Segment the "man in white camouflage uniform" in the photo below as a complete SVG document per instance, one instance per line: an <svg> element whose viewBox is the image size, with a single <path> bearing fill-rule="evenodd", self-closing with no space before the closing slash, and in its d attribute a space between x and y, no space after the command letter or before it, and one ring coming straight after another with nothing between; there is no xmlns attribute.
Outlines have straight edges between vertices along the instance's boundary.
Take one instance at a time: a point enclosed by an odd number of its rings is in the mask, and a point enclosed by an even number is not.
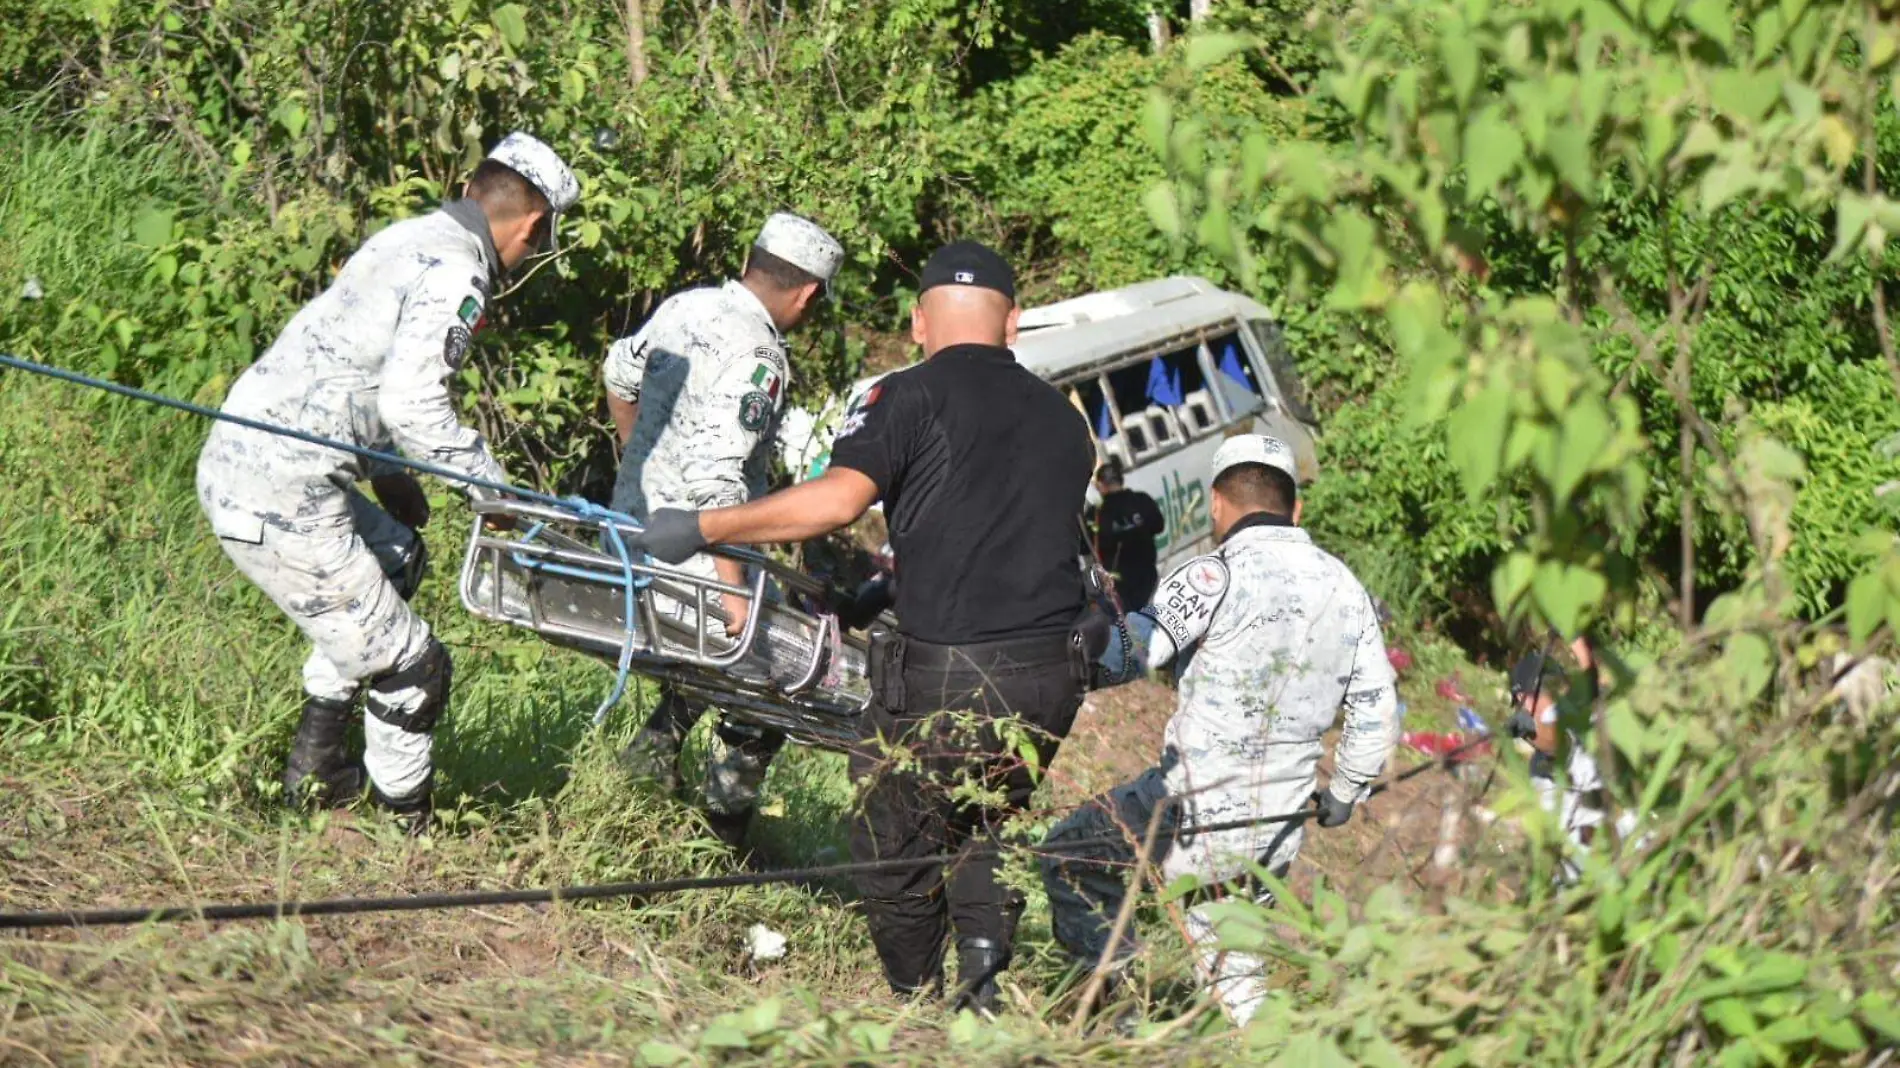
<svg viewBox="0 0 1900 1068"><path fill-rule="evenodd" d="M1282 875L1300 849L1303 827L1296 821L1184 836L1178 830L1294 812L1317 800L1322 828L1344 824L1386 763L1400 733L1394 680L1371 598L1345 565L1317 547L1298 526L1296 466L1291 450L1280 440L1251 434L1226 441L1213 458L1211 512L1219 549L1184 564L1160 584L1152 605L1128 618L1135 664L1123 665L1115 642L1103 662L1111 679L1175 663L1180 674L1179 704L1167 727L1160 765L1091 802L1052 831L1042 865L1057 939L1088 965L1100 959L1126 892L1127 873L1157 809L1164 808L1154 855L1165 883L1189 873L1210 884L1245 878L1255 863ZM1202 905L1187 914L1187 931L1201 969L1232 1019L1245 1024L1266 994L1260 959L1218 949L1218 934ZM1346 714L1329 789L1314 798L1323 738L1342 708ZM1064 845L1119 833L1125 838L1111 845ZM1136 950L1127 938L1113 956L1125 962Z"/></svg>
<svg viewBox="0 0 1900 1068"><path fill-rule="evenodd" d="M839 243L814 222L782 212L767 220L753 246L741 279L685 292L665 301L639 332L612 345L603 367L609 406L623 450L612 506L644 522L651 510L662 508L701 510L740 504L765 493L772 442L791 375L782 334L801 324L834 277L844 255ZM769 763L783 743L783 734L721 721L718 746L709 754L705 798L713 830L735 847L742 841ZM626 754L635 771L677 790L680 744L707 707L664 687L656 709ZM744 569L734 561L703 555L689 559L684 568L735 586L745 586ZM730 595L722 599L728 634L740 633L749 610L745 599Z"/></svg>
<svg viewBox="0 0 1900 1068"><path fill-rule="evenodd" d="M315 647L304 667L305 705L283 776L288 801L343 805L361 793L365 769L373 798L417 834L427 829L432 779L432 731L449 697L451 666L448 653L407 603L423 573L424 547L417 531L428 519L427 501L413 475L351 454L220 422L203 448L197 470L198 497L227 556L300 627ZM495 282L551 237L559 215L579 199L578 180L550 147L517 132L506 137L470 176L464 195L427 216L395 223L373 236L347 261L330 287L299 311L268 351L237 380L223 405L226 412L379 451L400 450L407 457L498 483L507 477L477 432L460 424L445 381L461 368ZM361 767L344 750L348 722L366 689L365 750ZM355 488L367 477L382 508Z"/></svg>

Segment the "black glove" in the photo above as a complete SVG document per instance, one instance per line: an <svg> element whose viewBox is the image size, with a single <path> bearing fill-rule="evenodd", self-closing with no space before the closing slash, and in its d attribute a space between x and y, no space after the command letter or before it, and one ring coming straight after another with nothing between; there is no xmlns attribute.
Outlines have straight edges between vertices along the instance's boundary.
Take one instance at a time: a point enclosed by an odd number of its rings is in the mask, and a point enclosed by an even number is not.
<svg viewBox="0 0 1900 1068"><path fill-rule="evenodd" d="M1349 821L1355 808L1355 802L1340 801L1328 790L1315 793L1314 799L1318 807L1317 824L1323 828L1331 828L1343 825Z"/></svg>
<svg viewBox="0 0 1900 1068"><path fill-rule="evenodd" d="M840 598L834 610L842 626L848 629L861 630L873 623L879 614L894 604L894 591L892 578L888 575L879 575L860 585L854 594Z"/></svg>
<svg viewBox="0 0 1900 1068"><path fill-rule="evenodd" d="M1537 733L1537 726L1532 716L1525 711L1519 710L1513 713L1506 725L1507 732L1511 738L1528 740L1534 739Z"/></svg>
<svg viewBox="0 0 1900 1068"><path fill-rule="evenodd" d="M662 508L651 513L645 528L630 547L645 551L649 555L668 564L679 564L706 547L707 542L700 528L698 511Z"/></svg>

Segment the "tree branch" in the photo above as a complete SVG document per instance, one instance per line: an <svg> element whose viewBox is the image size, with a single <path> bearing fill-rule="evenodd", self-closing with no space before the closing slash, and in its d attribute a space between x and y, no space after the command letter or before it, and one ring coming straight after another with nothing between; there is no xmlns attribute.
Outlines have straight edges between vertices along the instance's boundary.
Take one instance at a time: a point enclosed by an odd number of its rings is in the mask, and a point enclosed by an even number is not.
<svg viewBox="0 0 1900 1068"><path fill-rule="evenodd" d="M1883 278L1884 254L1884 250L1873 255L1870 267L1870 287L1877 338L1889 370L1896 396L1900 398L1900 353L1896 349L1886 304ZM1863 191L1870 199L1878 195L1877 156L1877 139L1870 136L1867 141L1863 170ZM1877 100L1869 100L1869 113L1873 114L1878 107ZM1870 88L1870 98L1876 92Z"/></svg>
<svg viewBox="0 0 1900 1068"><path fill-rule="evenodd" d="M642 0L626 0L624 14L625 29L627 42L630 78L633 88L638 89L648 77L648 65L646 53L646 40L645 17Z"/></svg>

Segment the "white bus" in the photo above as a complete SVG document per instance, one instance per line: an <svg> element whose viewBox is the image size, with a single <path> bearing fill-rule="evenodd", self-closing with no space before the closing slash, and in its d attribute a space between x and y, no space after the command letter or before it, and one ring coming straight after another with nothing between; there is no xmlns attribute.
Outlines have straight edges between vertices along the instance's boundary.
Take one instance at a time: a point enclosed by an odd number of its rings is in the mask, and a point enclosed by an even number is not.
<svg viewBox="0 0 1900 1068"><path fill-rule="evenodd" d="M1318 474L1312 437L1317 431L1277 325L1266 306L1197 277L1170 277L1023 310L1015 353L1021 363L1065 392L1092 428L1100 458L1119 458L1128 485L1154 497L1167 519L1167 530L1157 546L1161 574L1212 545L1206 482L1212 455L1224 437L1247 432L1268 433L1285 440L1296 452L1302 484ZM781 427L780 447L785 466L802 480L824 471L843 411L883 375L859 380L845 399L831 403L817 418L802 409L787 409Z"/></svg>

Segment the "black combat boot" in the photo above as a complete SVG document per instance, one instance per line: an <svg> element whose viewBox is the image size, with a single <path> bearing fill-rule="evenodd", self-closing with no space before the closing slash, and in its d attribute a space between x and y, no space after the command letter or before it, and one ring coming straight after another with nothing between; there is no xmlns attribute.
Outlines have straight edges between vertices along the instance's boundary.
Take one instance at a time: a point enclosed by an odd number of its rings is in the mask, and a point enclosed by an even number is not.
<svg viewBox="0 0 1900 1068"><path fill-rule="evenodd" d="M429 831L432 813L432 790L433 770L419 787L409 794L394 798L387 796L371 782L371 799L376 806L388 811L393 815L398 826L410 837L421 837Z"/></svg>
<svg viewBox="0 0 1900 1068"><path fill-rule="evenodd" d="M292 741L283 777L285 802L293 807L344 807L361 794L364 776L361 766L347 755L345 737L354 710L354 701L337 701L307 696L298 727Z"/></svg>
<svg viewBox="0 0 1900 1068"><path fill-rule="evenodd" d="M988 1016L997 1016L1000 1006L996 979L1008 965L1010 957L1007 947L994 940L980 937L959 939L958 977L957 992L953 1007L956 1011L967 1008Z"/></svg>

